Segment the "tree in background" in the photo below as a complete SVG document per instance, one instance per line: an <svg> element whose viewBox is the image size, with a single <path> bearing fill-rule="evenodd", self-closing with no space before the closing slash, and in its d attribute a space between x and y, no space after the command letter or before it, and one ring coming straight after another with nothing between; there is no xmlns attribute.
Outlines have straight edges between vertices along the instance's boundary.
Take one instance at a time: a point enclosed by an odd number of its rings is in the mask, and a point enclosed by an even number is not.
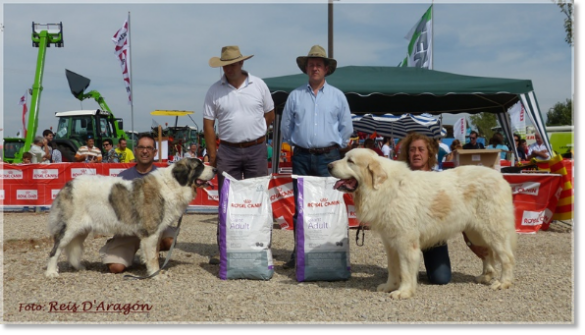
<svg viewBox="0 0 585 335"><path fill-rule="evenodd" d="M480 114L471 115L470 118L471 122L478 130L479 134L487 139L491 138L495 132L491 128L498 126L496 120L496 115L492 113L478 113Z"/></svg>
<svg viewBox="0 0 585 335"><path fill-rule="evenodd" d="M565 103L559 102L556 103L552 109L551 107L547 113L547 119L546 126L553 126L572 125L573 117L572 100L567 98Z"/></svg>
<svg viewBox="0 0 585 335"><path fill-rule="evenodd" d="M564 22L564 27L566 32L566 36L565 40L569 45L573 45L572 31L573 15L573 10L574 0L567 1L563 0L555 0L556 4L560 7L562 13L566 15Z"/></svg>

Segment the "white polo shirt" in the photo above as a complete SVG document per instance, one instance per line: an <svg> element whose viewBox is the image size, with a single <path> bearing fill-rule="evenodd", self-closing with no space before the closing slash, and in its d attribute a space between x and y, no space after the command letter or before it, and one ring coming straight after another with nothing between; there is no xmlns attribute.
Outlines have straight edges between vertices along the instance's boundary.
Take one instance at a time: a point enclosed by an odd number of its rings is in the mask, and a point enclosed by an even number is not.
<svg viewBox="0 0 585 335"><path fill-rule="evenodd" d="M267 130L264 115L274 109L274 104L269 89L262 79L247 73L247 78L240 88L236 88L227 82L225 75L217 82L212 85L206 94L203 111L203 118L211 120L218 119L218 134L220 140L235 143L245 142L255 140L265 135Z"/></svg>
<svg viewBox="0 0 585 335"><path fill-rule="evenodd" d="M547 152L547 158L545 158L544 159L548 159L550 158L550 154L545 144L543 143L539 145L539 144L535 142L528 147L528 155L531 155L533 151L541 151L546 150ZM543 158L539 157L535 157L538 159L540 159L542 160Z"/></svg>

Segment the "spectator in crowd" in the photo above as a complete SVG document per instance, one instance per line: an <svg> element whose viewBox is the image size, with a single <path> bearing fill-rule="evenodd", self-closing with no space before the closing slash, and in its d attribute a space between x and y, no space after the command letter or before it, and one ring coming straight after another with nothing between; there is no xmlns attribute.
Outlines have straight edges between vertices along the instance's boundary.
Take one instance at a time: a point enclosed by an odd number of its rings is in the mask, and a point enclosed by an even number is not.
<svg viewBox="0 0 585 335"><path fill-rule="evenodd" d="M101 150L94 146L94 142L93 135L87 135L86 140L86 146L79 147L74 159L78 162L91 163L99 163L102 161L102 157Z"/></svg>
<svg viewBox="0 0 585 335"><path fill-rule="evenodd" d="M223 171L238 180L268 175L267 160L267 151L265 143L265 134L275 118L274 105L269 89L262 79L252 75L243 69L244 61L254 56L243 56L238 46L227 46L222 48L220 57L212 57L209 61L209 65L213 68L222 67L224 74L221 79L213 84L209 89L206 95L203 108L204 135L210 164L217 168L218 188L220 195L220 204L222 201L221 190L224 180ZM218 123L218 138L222 147L217 150L216 136L214 127L216 118ZM210 264L219 264L219 259L216 255L210 258ZM217 234L219 241L219 224Z"/></svg>
<svg viewBox="0 0 585 335"><path fill-rule="evenodd" d="M120 273L133 264L134 256L140 245L140 239L136 236L115 235L113 238L109 239L103 247L99 251L102 261L108 268L111 273ZM121 172L118 176L125 180L131 180L143 177L156 170L157 166L153 164L156 153L155 141L151 134L141 134L134 149L136 154L136 165ZM169 226L164 230L158 249L162 251L169 250L173 243L176 227Z"/></svg>
<svg viewBox="0 0 585 335"><path fill-rule="evenodd" d="M33 156L31 152L24 152L22 158L22 164L29 164L33 162L31 161Z"/></svg>
<svg viewBox="0 0 585 335"><path fill-rule="evenodd" d="M198 147L196 143L192 143L190 146L189 150L186 152L185 153L183 157L196 158L198 157Z"/></svg>
<svg viewBox="0 0 585 335"><path fill-rule="evenodd" d="M369 138L364 141L364 148L367 148L374 151L375 152L380 156L384 156L383 152L375 146L375 140L371 138Z"/></svg>
<svg viewBox="0 0 585 335"><path fill-rule="evenodd" d="M105 163L118 163L120 162L118 153L117 153L115 148L114 148L112 140L108 139L104 139L103 142L103 147L105 154L103 157L102 162Z"/></svg>
<svg viewBox="0 0 585 335"><path fill-rule="evenodd" d="M53 153L52 151L55 147L50 143L52 143L54 135L52 131L49 129L45 129L42 134L45 139L47 140L49 153L51 154L50 162L54 162L52 161Z"/></svg>
<svg viewBox="0 0 585 335"><path fill-rule="evenodd" d="M445 161L453 161L455 157L455 154L456 150L461 149L462 149L462 147L461 142L457 139L455 139L451 144L450 149L450 153L445 157Z"/></svg>
<svg viewBox="0 0 585 335"><path fill-rule="evenodd" d="M133 162L135 161L135 157L132 151L128 148L127 147L127 143L126 139L120 137L119 142L119 147L115 149L117 154L119 158L119 162L124 163L128 163Z"/></svg>
<svg viewBox="0 0 585 335"><path fill-rule="evenodd" d="M495 132L490 141L490 145L488 145L487 149L499 149L501 150L500 155L500 159L506 159L506 155L510 152L508 147L504 144L504 139L502 134L498 132Z"/></svg>
<svg viewBox="0 0 585 335"><path fill-rule="evenodd" d="M62 154L60 150L59 150L55 141L56 140L51 140L50 145L53 149L52 148L51 161L53 163L61 163L63 162L62 158Z"/></svg>
<svg viewBox="0 0 585 335"><path fill-rule="evenodd" d="M202 157L206 156L206 153L205 144L202 144L198 146L198 157Z"/></svg>
<svg viewBox="0 0 585 335"><path fill-rule="evenodd" d="M308 83L297 88L290 93L286 101L282 116L281 131L283 141L294 147L292 158L292 174L306 176L330 176L327 165L332 162L341 158L340 148L346 148L353 132L353 128L350 109L346 98L342 91L328 84L325 78L335 72L338 62L332 58L328 58L323 47L314 44L307 56L297 57L296 62L301 71L308 75ZM284 264L284 269L293 268L295 264L296 246L288 262ZM295 230L295 241L296 234L298 211L298 206L295 206L295 212L293 219ZM298 191L296 178L293 182L294 197L298 199Z"/></svg>
<svg viewBox="0 0 585 335"><path fill-rule="evenodd" d="M383 142L384 140L384 143L382 147L382 152L384 157L391 159L393 158L393 154L392 145L393 141L392 137L384 137Z"/></svg>
<svg viewBox="0 0 585 335"><path fill-rule="evenodd" d="M516 156L519 161L527 160L526 159L526 153L525 148L523 148L521 149L520 145L520 141L521 139L519 134L514 133L513 136L516 149Z"/></svg>
<svg viewBox="0 0 585 335"><path fill-rule="evenodd" d="M536 158L542 160L546 160L550 159L550 155L547 148L543 141L541 136L539 133L535 133L535 138L536 142L532 144L528 147L528 152L527 159L529 160L533 158Z"/></svg>
<svg viewBox="0 0 585 335"><path fill-rule="evenodd" d="M30 163L49 163L50 161L51 155L48 148L47 139L42 136L36 136L33 141L33 146L32 144L29 151L33 156Z"/></svg>
<svg viewBox="0 0 585 335"><path fill-rule="evenodd" d="M518 148L517 153L518 151L518 158L523 161L528 161L527 154L526 139L520 139L518 143Z"/></svg>
<svg viewBox="0 0 585 335"><path fill-rule="evenodd" d="M469 136L470 142L465 144L463 147L463 149L485 149L485 146L481 143L477 141L479 135L478 134L476 131L471 131Z"/></svg>
<svg viewBox="0 0 585 335"><path fill-rule="evenodd" d="M450 149L446 144L442 143L440 138L436 138L438 139L435 139L435 143L437 150L437 161L438 169L442 170L442 163L447 155L452 151Z"/></svg>

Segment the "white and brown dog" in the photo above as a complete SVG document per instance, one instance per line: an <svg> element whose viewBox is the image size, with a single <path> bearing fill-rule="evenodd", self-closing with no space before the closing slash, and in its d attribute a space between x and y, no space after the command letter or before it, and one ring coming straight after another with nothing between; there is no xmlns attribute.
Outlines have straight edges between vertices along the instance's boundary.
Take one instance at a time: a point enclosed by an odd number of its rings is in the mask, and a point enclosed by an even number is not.
<svg viewBox="0 0 585 335"><path fill-rule="evenodd" d="M149 276L159 270L157 247L163 231L184 213L188 205L196 196L197 188L205 186L215 175L216 169L195 158L185 158L167 168L159 168L143 178L131 180L127 180L117 177L94 175L82 175L66 183L53 203L49 217L48 229L54 240L54 246L51 251L45 275L51 277L58 277L58 258L64 250L69 262L75 269L84 269L81 263L84 241L90 232L106 235L136 235L141 239L140 246Z"/></svg>
<svg viewBox="0 0 585 335"><path fill-rule="evenodd" d="M463 232L474 245L488 248L488 255L483 261L483 273L475 279L486 284L496 277L495 266L501 264L501 277L490 284L493 289L506 289L512 285L515 260L514 255L516 244L515 219L511 188L499 171L479 166L463 166L441 172L411 171L406 164L378 156L374 151L367 149L352 149L343 159L330 163L329 170L332 176L340 179L335 186L337 190L353 193L357 217L360 222L369 223L372 229L380 234L387 255L388 281L378 286L377 291L390 292L391 298L402 299L411 297L416 290L418 270L422 251Z"/></svg>

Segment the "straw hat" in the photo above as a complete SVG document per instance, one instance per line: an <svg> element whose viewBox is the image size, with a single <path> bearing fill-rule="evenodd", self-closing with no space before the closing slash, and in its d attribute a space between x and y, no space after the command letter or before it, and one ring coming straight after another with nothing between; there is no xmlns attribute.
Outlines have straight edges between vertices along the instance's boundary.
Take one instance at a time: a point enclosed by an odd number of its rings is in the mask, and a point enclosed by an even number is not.
<svg viewBox="0 0 585 335"><path fill-rule="evenodd" d="M221 67L225 66L241 61L251 58L254 55L246 56L242 56L242 55L238 46L226 46L222 48L221 57L212 57L209 61L209 65L213 68Z"/></svg>
<svg viewBox="0 0 585 335"><path fill-rule="evenodd" d="M309 58L323 58L329 66L329 70L326 76L333 74L336 69L337 65L337 61L332 58L327 58L324 48L318 45L314 45L310 50L307 56L301 56L296 59L298 65L302 72L306 74L306 68L307 62Z"/></svg>

